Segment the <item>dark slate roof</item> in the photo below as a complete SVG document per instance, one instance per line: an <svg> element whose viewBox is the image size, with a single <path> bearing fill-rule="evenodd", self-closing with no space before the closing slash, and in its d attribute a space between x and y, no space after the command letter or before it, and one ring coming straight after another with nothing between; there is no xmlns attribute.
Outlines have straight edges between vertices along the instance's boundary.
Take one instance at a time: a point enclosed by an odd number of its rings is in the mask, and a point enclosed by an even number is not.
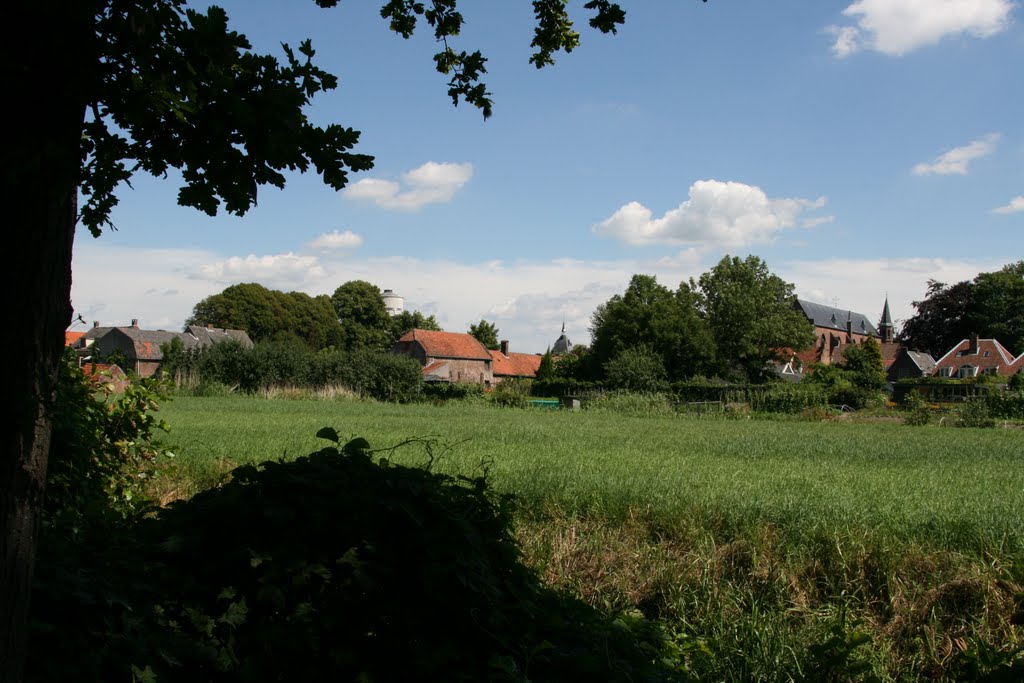
<svg viewBox="0 0 1024 683"><path fill-rule="evenodd" d="M907 350L906 354L924 374L931 374L936 365L936 360L928 353Z"/></svg>
<svg viewBox="0 0 1024 683"><path fill-rule="evenodd" d="M229 340L238 341L243 347L252 347L253 343L246 332L241 330L218 328L207 326L192 325L186 327L181 336L187 348L190 342L185 338L190 337L194 339L193 345L199 345L203 346Z"/></svg>
<svg viewBox="0 0 1024 683"><path fill-rule="evenodd" d="M879 333L867 317L860 313L816 303L798 299L797 302L799 307L814 326L829 329L846 332L848 319L852 320L852 333L857 334L864 334L879 337Z"/></svg>

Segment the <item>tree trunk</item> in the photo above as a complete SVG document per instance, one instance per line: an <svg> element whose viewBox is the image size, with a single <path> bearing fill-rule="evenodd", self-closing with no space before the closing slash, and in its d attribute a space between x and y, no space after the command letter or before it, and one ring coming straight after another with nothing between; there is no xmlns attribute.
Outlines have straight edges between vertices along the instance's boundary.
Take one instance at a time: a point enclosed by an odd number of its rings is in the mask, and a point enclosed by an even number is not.
<svg viewBox="0 0 1024 683"><path fill-rule="evenodd" d="M9 248L3 272L8 291L4 378L6 391L13 404L5 416L4 449L0 469L0 681L22 681L25 662L31 586L41 515L51 430L50 414L65 330L71 319L70 295L72 246L76 221L81 136L84 113L83 77L91 30L88 3L60 2L38 3L23 0L10 9L0 47L8 114L15 120L8 124L2 163L3 210Z"/></svg>

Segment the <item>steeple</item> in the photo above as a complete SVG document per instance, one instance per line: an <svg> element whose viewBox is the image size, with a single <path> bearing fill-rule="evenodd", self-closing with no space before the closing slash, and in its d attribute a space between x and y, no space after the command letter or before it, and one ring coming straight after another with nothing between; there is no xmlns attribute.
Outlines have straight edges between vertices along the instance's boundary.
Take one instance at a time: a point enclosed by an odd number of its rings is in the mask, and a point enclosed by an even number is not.
<svg viewBox="0 0 1024 683"><path fill-rule="evenodd" d="M881 320L879 324L879 330L882 343L892 343L894 336L894 327L890 312L887 295L886 297Z"/></svg>

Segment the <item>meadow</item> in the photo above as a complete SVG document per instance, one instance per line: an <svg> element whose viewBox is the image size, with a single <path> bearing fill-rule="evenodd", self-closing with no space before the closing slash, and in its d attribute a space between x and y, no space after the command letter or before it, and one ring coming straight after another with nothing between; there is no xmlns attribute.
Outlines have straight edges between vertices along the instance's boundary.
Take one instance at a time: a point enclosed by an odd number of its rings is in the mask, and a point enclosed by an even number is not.
<svg viewBox="0 0 1024 683"><path fill-rule="evenodd" d="M173 426L165 439L177 453L171 470L155 483L163 498L185 497L214 484L237 464L304 455L326 445L314 435L328 425L344 436L365 437L382 458L473 476L485 471L494 489L514 494L519 502L518 535L525 557L547 581L605 609L638 613L664 623L694 673L716 680L815 680L824 667L837 671L835 680L953 680L988 656L989 666L1010 665L1022 641L1024 565L1024 431L907 426L894 422L812 421L507 409L468 403L397 405L352 401L177 397L161 406L161 416Z"/></svg>

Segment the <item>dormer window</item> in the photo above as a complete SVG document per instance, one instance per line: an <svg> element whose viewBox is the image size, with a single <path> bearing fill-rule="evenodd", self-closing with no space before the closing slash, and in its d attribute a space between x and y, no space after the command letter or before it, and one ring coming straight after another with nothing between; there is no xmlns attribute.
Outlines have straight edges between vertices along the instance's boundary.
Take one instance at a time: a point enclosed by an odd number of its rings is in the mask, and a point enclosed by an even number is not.
<svg viewBox="0 0 1024 683"><path fill-rule="evenodd" d="M990 353L989 351L984 351L983 354L984 357L989 357Z"/></svg>
<svg viewBox="0 0 1024 683"><path fill-rule="evenodd" d="M943 367L939 369L939 376L947 378L951 377L952 373L952 368L948 367Z"/></svg>
<svg viewBox="0 0 1024 683"><path fill-rule="evenodd" d="M971 378L977 376L977 369L974 365L967 364L960 367L958 371L958 378Z"/></svg>

